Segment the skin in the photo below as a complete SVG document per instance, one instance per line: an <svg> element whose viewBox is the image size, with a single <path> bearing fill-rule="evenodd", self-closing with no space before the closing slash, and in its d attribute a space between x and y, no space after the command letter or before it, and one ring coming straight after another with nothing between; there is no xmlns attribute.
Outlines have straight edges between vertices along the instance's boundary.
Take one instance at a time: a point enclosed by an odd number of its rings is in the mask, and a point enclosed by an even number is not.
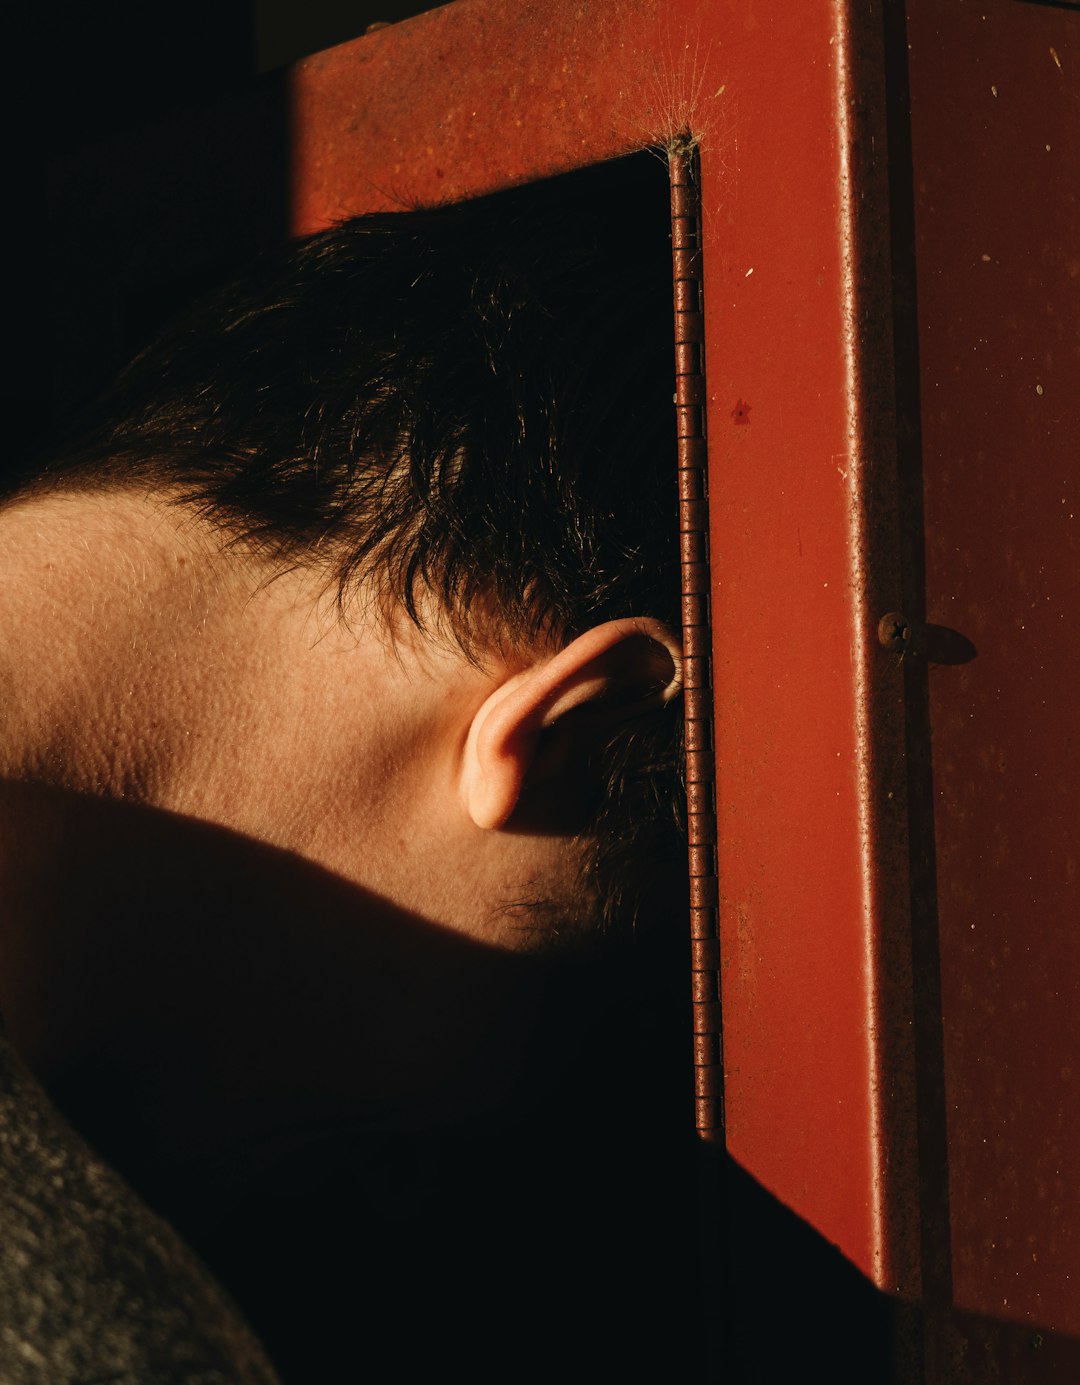
<svg viewBox="0 0 1080 1385"><path fill-rule="evenodd" d="M214 539L176 510L133 495L54 497L7 512L0 524L6 558L2 589L9 629L3 675L13 716L4 729L1 764L5 776L130 802L210 822L296 854L430 919L485 941L504 941L491 907L519 876L563 872L566 846L552 841L496 842L463 812L459 785L467 730L491 692L515 670L479 671L459 655L405 630L393 642L367 622L344 626L313 575L297 570L275 580L249 562L219 554Z"/></svg>
<svg viewBox="0 0 1080 1385"><path fill-rule="evenodd" d="M8 714L0 734L0 1004L11 1039L66 1111L122 1170L168 1183L172 1169L242 1148L257 1163L270 1145L346 1113L398 1129L497 1106L516 1079L554 939L585 925L576 906L529 911L524 902L575 900L586 750L617 721L654 710L678 690L678 645L659 623L638 618L601 625L559 650L477 664L404 623L391 634L360 610L343 623L317 574L300 567L280 576L232 549L191 514L146 494L115 491L35 497L0 511L0 600L6 615L0 681Z"/></svg>

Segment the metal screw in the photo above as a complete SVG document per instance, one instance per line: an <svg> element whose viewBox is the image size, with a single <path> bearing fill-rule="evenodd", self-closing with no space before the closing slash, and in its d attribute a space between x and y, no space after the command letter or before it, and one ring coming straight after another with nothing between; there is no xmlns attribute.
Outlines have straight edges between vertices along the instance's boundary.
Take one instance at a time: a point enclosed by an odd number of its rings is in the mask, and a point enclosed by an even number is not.
<svg viewBox="0 0 1080 1385"><path fill-rule="evenodd" d="M878 625L878 639L881 644L898 652L904 652L910 642L912 634L911 622L900 612L890 612L880 618Z"/></svg>

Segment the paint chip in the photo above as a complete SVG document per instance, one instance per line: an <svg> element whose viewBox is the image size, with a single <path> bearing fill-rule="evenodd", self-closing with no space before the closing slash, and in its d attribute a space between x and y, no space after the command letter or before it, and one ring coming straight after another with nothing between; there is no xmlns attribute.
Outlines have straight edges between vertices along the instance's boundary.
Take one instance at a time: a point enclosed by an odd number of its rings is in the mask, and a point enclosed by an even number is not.
<svg viewBox="0 0 1080 1385"><path fill-rule="evenodd" d="M996 98L998 94L997 86L992 84L991 87L991 91L994 97Z"/></svg>
<svg viewBox="0 0 1080 1385"><path fill-rule="evenodd" d="M754 271L753 267L750 267L746 272L745 277L750 277Z"/></svg>
<svg viewBox="0 0 1080 1385"><path fill-rule="evenodd" d="M1040 384L1036 384L1036 391L1037 395L1042 396L1044 392L1043 386Z"/></svg>
<svg viewBox="0 0 1080 1385"><path fill-rule="evenodd" d="M1059 69L1061 69L1062 65L1059 57L1054 47L1050 46L1049 51L1054 62Z"/></svg>
<svg viewBox="0 0 1080 1385"><path fill-rule="evenodd" d="M988 254L984 254L980 257L983 263L991 263L991 256Z"/></svg>

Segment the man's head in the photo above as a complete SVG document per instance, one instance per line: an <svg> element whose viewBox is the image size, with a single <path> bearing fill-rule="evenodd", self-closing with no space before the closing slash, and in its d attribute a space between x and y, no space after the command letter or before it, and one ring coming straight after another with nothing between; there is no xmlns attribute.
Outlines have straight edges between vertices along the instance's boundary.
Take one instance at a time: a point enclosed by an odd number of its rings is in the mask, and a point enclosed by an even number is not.
<svg viewBox="0 0 1080 1385"><path fill-rule="evenodd" d="M491 937L481 917L541 931L602 914L612 923L632 918L651 868L677 850L677 716L667 706L678 687L675 489L671 400L671 309L666 206L641 202L640 183L616 166L458 206L361 218L294 246L174 325L135 362L6 513L49 517L49 550L64 542L79 571L56 579L71 599L91 581L114 593L109 629L86 625L79 662L89 698L71 729L35 755L65 787L99 788L210 819L301 853L427 917ZM72 771L89 718L97 721L88 769Z"/></svg>

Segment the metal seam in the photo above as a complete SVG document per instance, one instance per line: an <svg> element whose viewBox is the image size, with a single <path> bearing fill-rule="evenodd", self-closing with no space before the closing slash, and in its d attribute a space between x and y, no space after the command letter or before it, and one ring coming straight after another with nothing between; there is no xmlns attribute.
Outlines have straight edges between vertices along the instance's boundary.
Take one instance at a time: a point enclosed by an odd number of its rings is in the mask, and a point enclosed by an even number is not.
<svg viewBox="0 0 1080 1385"><path fill-rule="evenodd" d="M716 830L709 561L708 484L703 340L704 332L700 211L696 154L689 138L669 151L675 338L675 395L679 495L687 805L695 1123L698 1134L704 1141L721 1141L724 1127Z"/></svg>
<svg viewBox="0 0 1080 1385"><path fill-rule="evenodd" d="M878 969L875 922L871 746L872 730L869 718L870 678L865 637L867 618L865 457L857 401L861 400L859 347L860 324L857 318L857 207L853 191L852 66L850 16L842 2L835 9L836 58L835 63L836 109L839 113L839 208L842 239L840 250L844 290L843 342L847 425L848 550L851 567L850 577L856 755L854 764L858 831L860 908L863 943L863 969L868 1023L865 1032L870 1133L868 1153L873 1270L878 1283L884 1283L889 1273L882 1173L888 1165L882 1145L883 1116Z"/></svg>

